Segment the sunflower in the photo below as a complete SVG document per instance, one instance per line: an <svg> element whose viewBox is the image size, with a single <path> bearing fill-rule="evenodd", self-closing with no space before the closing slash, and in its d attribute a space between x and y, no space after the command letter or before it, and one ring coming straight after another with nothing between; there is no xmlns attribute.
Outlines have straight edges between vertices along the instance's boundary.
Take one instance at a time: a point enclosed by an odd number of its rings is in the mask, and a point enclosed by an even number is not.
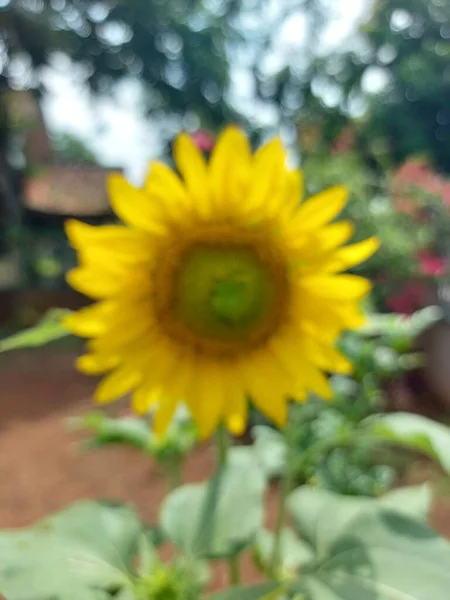
<svg viewBox="0 0 450 600"><path fill-rule="evenodd" d="M208 437L222 421L234 433L242 432L246 424L249 399L270 419L280 426L286 421L288 399L303 401L310 391L328 400L332 395L325 372L349 373L352 365L334 346L343 330L360 327L364 320L358 304L371 288L366 278L340 272L369 258L379 246L375 238L343 247L354 231L349 221L331 223L345 205L347 193L344 187L334 187L302 202L302 174L286 167L286 154L279 138L266 143L252 155L247 137L233 125L220 134L208 165L188 135L181 133L173 145L178 174L161 162L152 163L143 188L133 187L121 174L114 174L107 180L112 207L125 225L90 226L70 219L67 224L67 235L79 255L80 266L68 273L68 283L97 302L69 316L65 323L72 332L88 339L88 352L78 360L78 368L87 374L105 374L94 395L97 402L106 403L131 392L133 409L141 414L155 408L154 426L157 433L163 434L180 400L185 402L203 437Z"/></svg>

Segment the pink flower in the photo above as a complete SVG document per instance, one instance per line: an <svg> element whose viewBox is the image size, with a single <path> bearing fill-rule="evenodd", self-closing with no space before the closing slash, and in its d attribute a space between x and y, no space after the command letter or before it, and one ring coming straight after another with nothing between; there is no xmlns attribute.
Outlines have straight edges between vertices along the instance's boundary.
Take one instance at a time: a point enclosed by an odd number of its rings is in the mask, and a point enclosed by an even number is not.
<svg viewBox="0 0 450 600"><path fill-rule="evenodd" d="M418 218L420 217L420 207L415 196L416 192L422 192L435 195L440 198L445 205L450 207L450 182L446 179L434 171L425 160L417 158L408 160L399 168L392 179L391 190L395 206L398 212L410 214Z"/></svg>
<svg viewBox="0 0 450 600"><path fill-rule="evenodd" d="M419 262L419 268L420 272L424 275L435 276L440 276L446 273L446 260L439 256L434 254L427 250L422 250L418 252L416 256Z"/></svg>
<svg viewBox="0 0 450 600"><path fill-rule="evenodd" d="M191 138L199 150L203 152L210 152L213 148L215 144L215 139L212 133L206 130L200 129L190 135Z"/></svg>

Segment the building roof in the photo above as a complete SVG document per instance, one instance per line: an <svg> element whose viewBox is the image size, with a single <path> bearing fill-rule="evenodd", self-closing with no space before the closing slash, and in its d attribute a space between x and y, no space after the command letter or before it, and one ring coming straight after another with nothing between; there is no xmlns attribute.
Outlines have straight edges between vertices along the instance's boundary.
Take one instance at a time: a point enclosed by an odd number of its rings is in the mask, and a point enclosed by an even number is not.
<svg viewBox="0 0 450 600"><path fill-rule="evenodd" d="M104 215L111 213L111 209L106 190L106 178L108 174L120 170L97 166L80 166L50 165L40 168L36 173L26 178L24 193L24 203L27 209L39 212L54 215L86 217Z"/></svg>

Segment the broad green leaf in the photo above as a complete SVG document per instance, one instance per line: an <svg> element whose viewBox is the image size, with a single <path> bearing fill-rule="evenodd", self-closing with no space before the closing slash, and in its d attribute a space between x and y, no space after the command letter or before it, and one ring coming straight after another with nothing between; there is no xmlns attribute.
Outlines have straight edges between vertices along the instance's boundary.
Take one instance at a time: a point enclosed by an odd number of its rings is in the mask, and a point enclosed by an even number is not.
<svg viewBox="0 0 450 600"><path fill-rule="evenodd" d="M422 453L439 462L446 472L450 474L450 427L441 424L420 415L403 412L372 416L365 420L365 425L369 428L379 437L384 440Z"/></svg>
<svg viewBox="0 0 450 600"><path fill-rule="evenodd" d="M314 547L319 558L326 554L330 546L349 527L356 518L363 514L375 514L388 510L398 512L422 520L426 520L431 504L431 491L427 485L422 485L402 488L386 494L380 498L359 497L345 496L327 490L303 486L290 494L287 501L287 506L294 519L297 528L302 537Z"/></svg>
<svg viewBox="0 0 450 600"><path fill-rule="evenodd" d="M237 586L230 588L224 591L208 596L208 600L275 600L283 594L283 591L279 583L273 582L270 582L250 587Z"/></svg>
<svg viewBox="0 0 450 600"><path fill-rule="evenodd" d="M433 530L424 524L397 513L385 512L363 514L356 518L342 536L335 541L321 561L317 564L294 585L297 591L304 593L308 599L315 600L447 600L450 587L450 543L437 535Z"/></svg>
<svg viewBox="0 0 450 600"><path fill-rule="evenodd" d="M114 600L138 600L132 588L128 587L124 587L120 592L114 596ZM108 595L108 598L111 599L111 595Z"/></svg>
<svg viewBox="0 0 450 600"><path fill-rule="evenodd" d="M289 572L297 570L301 566L310 562L314 559L315 554L313 548L306 542L300 539L296 533L289 527L284 527L281 533L280 554L282 569ZM275 536L272 531L265 529L261 529L257 534L253 546L253 550L256 559L266 570L270 565L274 547Z"/></svg>
<svg viewBox="0 0 450 600"><path fill-rule="evenodd" d="M61 319L71 312L65 309L51 309L37 325L33 327L20 332L0 341L0 352L27 347L36 347L41 346L70 335L70 332L62 326Z"/></svg>
<svg viewBox="0 0 450 600"><path fill-rule="evenodd" d="M186 553L193 553L206 557L224 557L236 554L252 542L263 521L263 498L265 486L265 477L250 448L236 448L229 452L229 463L219 479L213 479L206 483L185 485L177 489L166 498L161 511L161 525L168 538ZM199 533L204 515L205 505L211 493L212 486L216 486L214 490L217 500L210 538L209 548L205 548L199 542Z"/></svg>
<svg viewBox="0 0 450 600"><path fill-rule="evenodd" d="M252 428L252 435L254 439L253 449L268 478L276 477L282 474L284 469L286 453L287 448L285 439L282 433L268 426L260 425Z"/></svg>
<svg viewBox="0 0 450 600"><path fill-rule="evenodd" d="M120 587L128 583L139 538L143 527L133 510L125 506L85 501L74 504L58 514L45 519L29 529L0 533L0 591L10 600L30 598L40 600L79 598L95 599L100 592L113 586Z"/></svg>

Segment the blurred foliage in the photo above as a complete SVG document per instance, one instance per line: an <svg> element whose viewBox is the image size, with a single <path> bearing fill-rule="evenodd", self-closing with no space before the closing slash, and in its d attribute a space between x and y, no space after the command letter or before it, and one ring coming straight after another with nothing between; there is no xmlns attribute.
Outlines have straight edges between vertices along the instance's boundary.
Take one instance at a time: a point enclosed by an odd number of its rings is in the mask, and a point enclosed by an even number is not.
<svg viewBox="0 0 450 600"><path fill-rule="evenodd" d="M35 600L76 600L106 600L110 598L120 598L124 600L195 600L209 579L208 568L200 561L178 556L165 565L158 556L151 528L141 521L134 509L121 503L94 501L80 501L26 529L0 532L0 592L12 600L28 597L31 585Z"/></svg>
<svg viewBox="0 0 450 600"><path fill-rule="evenodd" d="M354 226L355 231L353 240L357 241L373 235L381 241L381 247L371 259L353 269L357 273L369 278L374 284L371 310L409 314L427 306L439 303L446 309L448 292L450 247L450 179L437 172L429 162L422 158L410 158L395 170L380 173L359 150L355 126L346 126L334 140L330 140L322 127L305 125L299 128L300 145L303 149L302 162L308 194L313 194L338 183L349 189L349 201L341 216L350 220Z"/></svg>
<svg viewBox="0 0 450 600"><path fill-rule="evenodd" d="M422 153L428 156L437 167L448 172L450 161L450 110L448 104L450 89L450 74L449 63L450 49L449 0L378 0L372 20L362 29L371 50L365 58L365 68L361 75L361 82L367 73L367 69L377 67L385 70L389 81L387 88L369 100L369 108L364 131L367 143L375 144L386 141L389 154L397 163L413 154ZM359 68L355 67L353 71L354 75Z"/></svg>
<svg viewBox="0 0 450 600"><path fill-rule="evenodd" d="M362 115L356 121L359 153L375 166L385 169L400 163L410 156L420 154L425 156L439 169L446 172L450 171L450 111L448 104L450 89L449 55L450 49L449 0L376 0L372 14L351 42L351 49L316 59L312 68L311 89L317 88L319 81L325 96L328 90L334 90L339 100L330 107L323 104L323 96L316 94L314 100L300 110L301 119L311 118L320 124L331 140L343 126L354 118L355 114Z"/></svg>
<svg viewBox="0 0 450 600"><path fill-rule="evenodd" d="M308 483L346 495L379 496L392 487L398 473L407 463L406 456L397 453L395 457L389 450L385 440L374 434L366 425L367 419L385 408L383 391L389 381L421 365L421 356L414 351L414 342L417 336L440 317L440 311L430 307L406 319L395 315L373 315L364 329L346 334L341 343L341 349L353 363L354 368L351 376L334 375L330 378L334 394L333 402L329 404L316 397L311 397L306 404L292 404L290 423L295 451L293 460L296 482ZM257 449L264 463L272 476L278 475L284 464L284 442L282 434L270 431L267 424L254 427Z"/></svg>
<svg viewBox="0 0 450 600"><path fill-rule="evenodd" d="M341 216L348 219L355 225L354 241L358 241L374 235L381 241L381 247L371 259L355 268L353 272L366 276L374 282L373 299L375 310L386 310L386 302L397 289L400 283L420 275L418 267L417 254L421 249L430 245L436 237L434 222L418 220L408 214L398 211L393 200L390 180L385 176L379 176L365 165L363 160L356 152L332 153L325 157L321 150L306 154L303 165L309 193L315 193L329 186L343 184L349 189L350 199ZM429 196L417 189L414 196L429 200ZM435 202L437 207L442 203ZM450 218L445 220L450 224Z"/></svg>
<svg viewBox="0 0 450 600"><path fill-rule="evenodd" d="M91 89L98 92L110 93L112 84L126 76L135 77L145 84L148 109L154 115L196 113L205 123L220 124L236 117L223 96L229 84L229 68L226 50L227 39L234 34L230 21L240 5L234 0L225 0L218 11L211 10L198 0L174 0L162 2L158 0L120 0L116 2L84 2L77 0L46 2L38 0L10 0L0 8L2 27L2 39L7 61L1 77L8 83L13 83L19 71L28 75L26 85L40 85L39 68L52 62L52 56L57 52L66 54L80 66Z"/></svg>
<svg viewBox="0 0 450 600"><path fill-rule="evenodd" d="M69 424L72 428L87 433L89 437L80 446L85 450L98 449L112 445L122 445L134 448L153 458L167 473L174 487L180 484L180 474L184 460L198 440L197 429L184 408L177 411L169 426L165 435L161 439L154 435L151 426L151 418L133 416L111 417L100 411L90 412L80 417L71 419Z"/></svg>

